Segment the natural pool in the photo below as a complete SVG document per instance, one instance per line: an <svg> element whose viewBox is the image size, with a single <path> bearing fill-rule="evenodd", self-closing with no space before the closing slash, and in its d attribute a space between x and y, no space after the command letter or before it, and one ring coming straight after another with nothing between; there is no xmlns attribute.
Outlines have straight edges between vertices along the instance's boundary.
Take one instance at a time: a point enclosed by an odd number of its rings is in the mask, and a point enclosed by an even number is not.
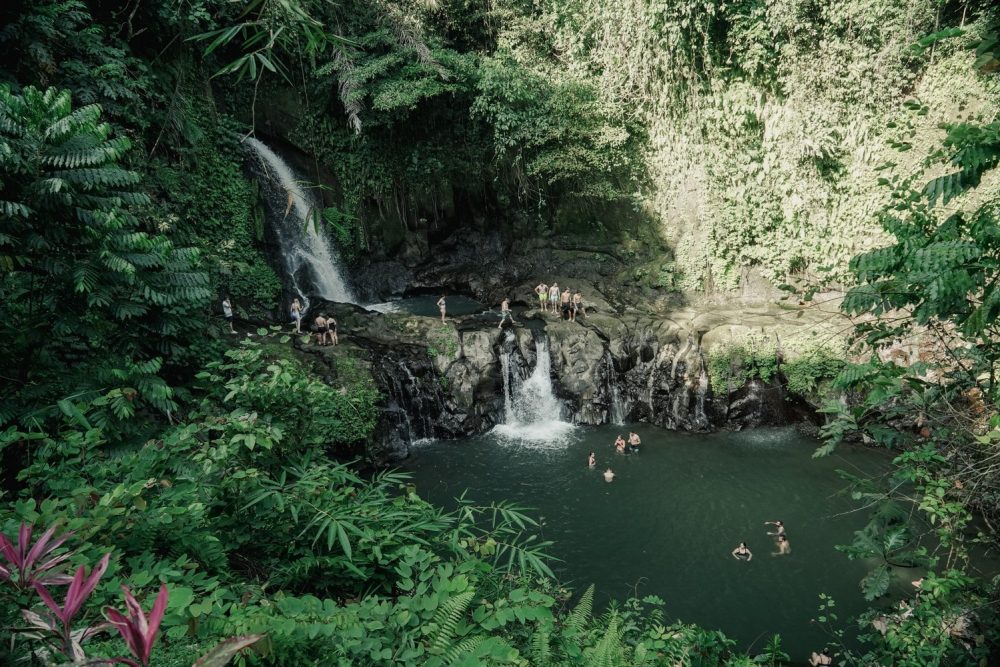
<svg viewBox="0 0 1000 667"><path fill-rule="evenodd" d="M759 651L772 633L781 633L785 650L798 661L830 639L810 620L816 616L820 592L834 596L842 620L866 608L857 584L866 572L866 563L850 561L833 546L850 542L853 531L863 527L866 517L842 491L845 485L834 472L839 468L866 475L879 475L889 467L883 452L843 445L831 458L811 459L816 443L790 428L696 435L639 426L576 428L553 442L525 442L491 434L457 441L427 443L419 446L407 464L423 497L446 506L467 488L471 498L482 503L505 499L538 509L544 537L555 541L556 573L579 588L594 582L598 601L654 594L664 598L668 617L724 631L746 648ZM784 520L791 545L791 555L771 556L776 550L763 521ZM615 455L612 444L617 434L637 430L644 444L638 455ZM735 560L730 552L743 539L754 553L750 563ZM609 465L618 476L609 485L600 475ZM585 466L589 451L597 453L597 469Z"/></svg>
<svg viewBox="0 0 1000 667"><path fill-rule="evenodd" d="M419 295L406 297L395 300L366 306L367 309L385 313L404 313L412 315L432 317L439 317L440 313L437 304L440 295ZM461 316L477 314L487 310L486 306L471 298L460 295L448 295L446 298L447 316Z"/></svg>

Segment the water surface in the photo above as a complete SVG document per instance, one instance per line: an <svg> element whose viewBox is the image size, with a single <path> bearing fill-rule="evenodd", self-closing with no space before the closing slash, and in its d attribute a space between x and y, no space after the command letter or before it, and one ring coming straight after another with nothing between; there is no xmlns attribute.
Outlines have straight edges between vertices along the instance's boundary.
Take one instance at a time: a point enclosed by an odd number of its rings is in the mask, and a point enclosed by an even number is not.
<svg viewBox="0 0 1000 667"><path fill-rule="evenodd" d="M762 429L738 433L693 435L642 426L575 428L556 446L517 441L495 434L455 441L426 443L418 448L407 465L415 477L419 494L446 507L465 490L480 503L505 499L536 508L544 537L553 540L557 575L581 588L595 582L598 602L654 594L664 598L668 617L724 631L746 648L760 649L771 633L779 633L793 659L800 660L829 640L810 620L816 616L820 592L834 595L842 619L866 608L857 585L867 568L834 550L834 545L850 542L853 531L863 526L866 518L841 491L845 484L834 474L837 467L875 476L888 468L888 459L880 452L842 445L834 457L811 459L816 443L791 429ZM771 556L777 550L763 522L779 519L785 522L792 550L789 556ZM642 436L643 448L638 455L616 455L611 445L618 432L626 436L632 427ZM742 539L754 553L750 563L735 560L730 552ZM585 459L591 450L597 453L598 467L588 470ZM609 465L618 476L609 485L601 474Z"/></svg>
<svg viewBox="0 0 1000 667"><path fill-rule="evenodd" d="M440 317L440 312L436 304L441 295L422 295L406 297L382 303L367 305L366 309L386 313L404 313L412 315L432 317ZM487 309L483 304L471 298L459 295L450 295L446 297L447 316L462 316L480 313Z"/></svg>

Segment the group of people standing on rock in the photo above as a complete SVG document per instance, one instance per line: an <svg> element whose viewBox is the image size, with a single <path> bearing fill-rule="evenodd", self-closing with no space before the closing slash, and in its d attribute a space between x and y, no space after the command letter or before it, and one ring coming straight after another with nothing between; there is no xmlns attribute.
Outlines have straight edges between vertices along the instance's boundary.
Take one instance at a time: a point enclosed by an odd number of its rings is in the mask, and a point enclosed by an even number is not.
<svg viewBox="0 0 1000 667"><path fill-rule="evenodd" d="M773 556L786 555L790 554L790 544L787 537L784 524L781 520L763 522L765 526L771 525L775 528L774 532L767 532L768 535L776 538L776 547L778 551L771 554ZM745 542L741 542L731 553L735 559L749 562L752 558L752 553Z"/></svg>
<svg viewBox="0 0 1000 667"><path fill-rule="evenodd" d="M317 315L311 326L311 331L314 336L318 345L322 346L339 344L338 331L338 325L336 319L322 312ZM292 320L295 326L295 333L301 333L301 325L305 312L303 306L298 298L294 298L290 307L290 312Z"/></svg>
<svg viewBox="0 0 1000 667"><path fill-rule="evenodd" d="M614 444L617 453L622 454L627 453L637 453L641 444L641 440L637 433L630 432L628 442L619 434ZM606 482L612 482L615 476L615 474L609 466L602 475ZM597 463L595 452L591 451L589 455L587 463L588 467L592 469L596 467Z"/></svg>
<svg viewBox="0 0 1000 667"><path fill-rule="evenodd" d="M560 290L558 283L554 282L551 286L541 282L534 290L538 297L540 309L544 312L550 312L555 315L561 314L562 319L574 321L578 312L582 313L585 318L587 317L582 295L579 290L574 292L568 287Z"/></svg>
<svg viewBox="0 0 1000 667"><path fill-rule="evenodd" d="M339 344L337 319L322 312L315 318L311 327L311 332L315 337L317 344L322 346L329 345L335 345ZM294 298L290 306L290 315L295 333L301 333L302 321L306 311L298 298ZM233 325L234 319L234 310L229 296L224 294L221 303L223 315L231 334L237 333Z"/></svg>

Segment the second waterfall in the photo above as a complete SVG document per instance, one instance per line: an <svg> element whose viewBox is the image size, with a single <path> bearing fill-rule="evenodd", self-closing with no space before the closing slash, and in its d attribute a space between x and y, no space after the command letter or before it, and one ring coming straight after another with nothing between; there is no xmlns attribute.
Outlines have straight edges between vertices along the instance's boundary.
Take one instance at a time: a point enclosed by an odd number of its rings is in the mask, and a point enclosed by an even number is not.
<svg viewBox="0 0 1000 667"><path fill-rule="evenodd" d="M504 439L539 445L549 444L554 445L563 444L574 427L571 423L562 420L562 404L553 392L548 340L544 333L536 332L534 338L536 363L529 377L522 378L511 358L516 348L514 335L509 333L503 342L500 358L503 376L504 396L504 423L495 427L494 433Z"/></svg>

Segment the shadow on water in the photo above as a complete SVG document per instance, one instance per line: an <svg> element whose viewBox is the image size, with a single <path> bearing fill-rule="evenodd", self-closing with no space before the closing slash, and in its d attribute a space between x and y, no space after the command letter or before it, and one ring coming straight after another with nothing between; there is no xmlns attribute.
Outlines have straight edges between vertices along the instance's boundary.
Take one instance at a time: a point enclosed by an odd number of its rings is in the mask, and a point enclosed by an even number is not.
<svg viewBox="0 0 1000 667"><path fill-rule="evenodd" d="M456 441L424 443L407 465L415 477L418 491L429 500L447 506L467 488L478 503L506 499L537 509L545 538L553 540L557 575L579 587L594 582L601 602L655 593L666 601L667 617L723 630L745 647L758 650L772 633L781 634L786 651L799 660L830 639L809 619L815 618L821 592L835 597L842 620L861 612L866 607L857 585L867 567L833 550L835 545L849 542L853 531L863 526L867 517L841 491L844 485L834 471L846 467L856 474L878 475L890 466L882 452L843 446L834 457L811 459L816 443L791 429L762 429L740 433L686 434L639 425L572 429L557 447L493 434ZM764 521L784 520L793 552L787 556L771 556L776 549ZM635 429L644 443L639 455L617 455L611 447L616 435ZM747 541L755 557L748 563L735 560L730 552L741 541ZM614 483L604 483L600 473L608 466L617 474ZM597 468L588 470L585 462L590 450L597 454Z"/></svg>

